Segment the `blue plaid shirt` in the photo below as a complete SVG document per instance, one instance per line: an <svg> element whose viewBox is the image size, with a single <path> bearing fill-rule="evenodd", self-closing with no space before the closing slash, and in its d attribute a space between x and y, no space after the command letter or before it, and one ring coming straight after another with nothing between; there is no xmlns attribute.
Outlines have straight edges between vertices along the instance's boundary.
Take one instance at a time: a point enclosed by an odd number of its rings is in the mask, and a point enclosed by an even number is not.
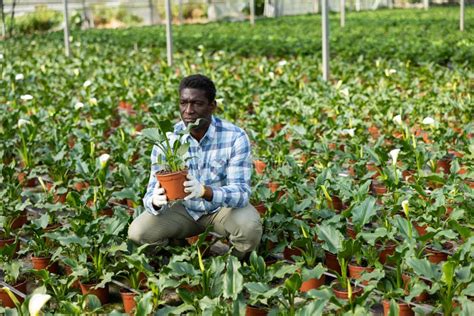
<svg viewBox="0 0 474 316"><path fill-rule="evenodd" d="M251 191L250 183L252 168L250 141L244 130L228 122L212 116L212 121L204 137L199 142L189 134L184 135L181 141L191 143L186 157L191 157L186 163L189 172L203 184L212 188L213 194L213 201L207 201L202 198L196 198L186 201L181 201L191 217L197 220L204 215L218 211L221 207L240 208L248 204ZM170 207L166 205L157 211L152 204L152 194L157 180L155 174L163 168L155 162L161 153L157 146L154 146L151 155L151 172L146 194L143 199L144 205L147 211L155 215L165 211ZM185 124L181 121L174 126L175 134L185 129Z"/></svg>

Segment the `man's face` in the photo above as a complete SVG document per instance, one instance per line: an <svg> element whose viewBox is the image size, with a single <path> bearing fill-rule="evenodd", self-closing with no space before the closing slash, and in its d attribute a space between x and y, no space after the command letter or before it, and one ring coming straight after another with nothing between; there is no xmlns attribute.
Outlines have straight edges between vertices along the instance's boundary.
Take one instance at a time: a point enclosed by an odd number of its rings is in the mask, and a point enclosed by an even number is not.
<svg viewBox="0 0 474 316"><path fill-rule="evenodd" d="M197 121L197 119L202 119L198 127L194 128L197 129L206 127L210 124L212 115L216 107L216 101L210 102L207 97L205 91L198 89L188 88L184 88L180 93L180 103L179 105L181 117L186 126Z"/></svg>

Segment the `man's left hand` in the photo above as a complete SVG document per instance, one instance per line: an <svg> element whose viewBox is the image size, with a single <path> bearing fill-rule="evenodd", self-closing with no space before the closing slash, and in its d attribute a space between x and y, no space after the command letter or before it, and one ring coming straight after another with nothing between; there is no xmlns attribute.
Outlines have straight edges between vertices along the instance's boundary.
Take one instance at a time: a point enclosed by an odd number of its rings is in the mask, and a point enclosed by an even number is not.
<svg viewBox="0 0 474 316"><path fill-rule="evenodd" d="M184 192L189 193L191 193L185 197L184 200L189 200L193 198L199 198L203 197L205 193L205 189L204 185L199 182L194 176L189 173L188 173L186 178L190 181L185 181L183 184L185 188L184 187Z"/></svg>

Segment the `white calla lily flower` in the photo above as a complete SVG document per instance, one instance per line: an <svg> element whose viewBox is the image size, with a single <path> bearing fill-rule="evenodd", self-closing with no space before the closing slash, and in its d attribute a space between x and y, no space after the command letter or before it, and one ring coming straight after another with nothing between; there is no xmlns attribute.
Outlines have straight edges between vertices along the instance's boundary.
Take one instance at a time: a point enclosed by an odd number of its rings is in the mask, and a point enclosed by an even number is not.
<svg viewBox="0 0 474 316"><path fill-rule="evenodd" d="M395 115L397 116L393 117L392 121L396 124L398 125L402 125L403 122L402 121L401 115Z"/></svg>
<svg viewBox="0 0 474 316"><path fill-rule="evenodd" d="M33 294L29 301L28 308L30 315L34 316L38 316L40 313L42 307L51 299L51 295L45 294Z"/></svg>
<svg viewBox="0 0 474 316"><path fill-rule="evenodd" d="M25 125L30 124L30 121L25 119L19 119L17 123L18 128L20 128Z"/></svg>
<svg viewBox="0 0 474 316"><path fill-rule="evenodd" d="M84 104L81 102L77 102L74 107L77 111L78 110L84 107Z"/></svg>
<svg viewBox="0 0 474 316"><path fill-rule="evenodd" d="M107 163L110 158L110 155L108 154L102 154L99 158L100 163L102 168L104 168L105 167Z"/></svg>
<svg viewBox="0 0 474 316"><path fill-rule="evenodd" d="M288 62L286 60L282 60L278 62L278 66L282 67L286 65L287 65Z"/></svg>
<svg viewBox="0 0 474 316"><path fill-rule="evenodd" d="M408 217L409 209L409 204L408 200L404 200L403 202L402 200L401 206L402 204L402 208L406 216Z"/></svg>
<svg viewBox="0 0 474 316"><path fill-rule="evenodd" d="M33 99L33 96L31 95L27 94L25 95L21 95L20 98L21 100L28 101Z"/></svg>
<svg viewBox="0 0 474 316"><path fill-rule="evenodd" d="M433 118L429 117L425 117L422 122L425 125L435 125L435 120Z"/></svg>
<svg viewBox="0 0 474 316"><path fill-rule="evenodd" d="M355 128L350 128L352 129L344 129L341 131L341 135L348 135L352 137L355 135Z"/></svg>
<svg viewBox="0 0 474 316"><path fill-rule="evenodd" d="M398 149L394 149L389 152L390 155L392 159L392 164L395 165L396 165L398 157L399 154L401 150L397 148Z"/></svg>
<svg viewBox="0 0 474 316"><path fill-rule="evenodd" d="M21 74L16 74L15 79L17 81L23 80L24 79L24 75L20 73Z"/></svg>
<svg viewBox="0 0 474 316"><path fill-rule="evenodd" d="M83 87L86 88L90 86L91 84L92 86L92 82L90 80L86 80L83 84Z"/></svg>

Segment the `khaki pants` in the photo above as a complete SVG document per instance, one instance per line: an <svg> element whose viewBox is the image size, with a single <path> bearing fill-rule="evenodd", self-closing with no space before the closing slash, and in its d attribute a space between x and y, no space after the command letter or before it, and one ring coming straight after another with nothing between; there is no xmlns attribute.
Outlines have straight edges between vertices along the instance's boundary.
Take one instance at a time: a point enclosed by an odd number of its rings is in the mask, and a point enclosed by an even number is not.
<svg viewBox="0 0 474 316"><path fill-rule="evenodd" d="M245 207L237 209L224 208L213 214L205 215L196 222L179 202L161 214L157 215L153 215L145 211L132 222L129 228L128 233L129 239L139 244L167 245L169 239L182 239L203 233L208 225L213 225L213 231L222 236L227 237L234 247L234 254L241 258L247 253L257 248L261 238L262 232L262 227L259 214L253 206L249 204Z"/></svg>

